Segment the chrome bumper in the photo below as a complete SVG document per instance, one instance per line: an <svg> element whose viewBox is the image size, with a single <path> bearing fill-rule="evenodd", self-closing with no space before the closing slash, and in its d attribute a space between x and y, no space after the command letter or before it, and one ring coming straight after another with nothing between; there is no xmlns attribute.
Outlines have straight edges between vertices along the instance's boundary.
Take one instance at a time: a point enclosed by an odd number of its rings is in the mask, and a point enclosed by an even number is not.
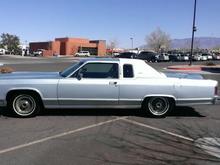
<svg viewBox="0 0 220 165"><path fill-rule="evenodd" d="M220 104L220 96L215 96L213 100L213 104Z"/></svg>

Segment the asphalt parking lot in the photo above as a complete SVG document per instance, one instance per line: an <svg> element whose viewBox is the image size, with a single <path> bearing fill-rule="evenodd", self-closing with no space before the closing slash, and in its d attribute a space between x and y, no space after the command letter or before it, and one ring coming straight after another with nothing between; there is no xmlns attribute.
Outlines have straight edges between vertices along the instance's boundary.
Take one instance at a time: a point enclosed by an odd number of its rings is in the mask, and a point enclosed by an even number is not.
<svg viewBox="0 0 220 165"><path fill-rule="evenodd" d="M0 165L12 164L33 165L54 164L70 164L83 165L87 164L91 165L102 164L144 165L149 164L220 164L219 151L215 150L217 156L213 156L197 145L198 139L205 138L212 138L216 139L220 138L220 105L214 105L210 106L204 105L205 106L181 107L177 107L168 117L160 119L156 119L148 117L140 110L113 110L109 109L97 110L90 110L86 109L82 110L65 110L61 109L57 110L43 110L40 115L34 118L24 119L14 118L7 114L7 108L0 110ZM70 58L58 59L60 58L46 59L42 59L32 58L28 59L18 58L0 58L0 63L4 63L18 71L58 71L63 69L76 60ZM151 65L160 71L170 63L156 63ZM219 80L219 74L204 74L205 77Z"/></svg>

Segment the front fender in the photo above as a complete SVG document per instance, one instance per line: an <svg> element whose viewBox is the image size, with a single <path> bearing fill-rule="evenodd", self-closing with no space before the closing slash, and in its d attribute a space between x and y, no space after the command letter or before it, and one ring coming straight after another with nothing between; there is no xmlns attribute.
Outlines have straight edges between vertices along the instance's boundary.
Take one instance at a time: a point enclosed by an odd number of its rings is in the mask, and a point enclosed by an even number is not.
<svg viewBox="0 0 220 165"><path fill-rule="evenodd" d="M6 95L7 96L9 92L18 91L22 91L20 90L27 91L32 91L38 93L41 98L43 98L43 95L42 94L38 89L34 88L29 88L19 87L15 87L17 88L12 88L8 89L7 93L6 91L5 99L6 99Z"/></svg>

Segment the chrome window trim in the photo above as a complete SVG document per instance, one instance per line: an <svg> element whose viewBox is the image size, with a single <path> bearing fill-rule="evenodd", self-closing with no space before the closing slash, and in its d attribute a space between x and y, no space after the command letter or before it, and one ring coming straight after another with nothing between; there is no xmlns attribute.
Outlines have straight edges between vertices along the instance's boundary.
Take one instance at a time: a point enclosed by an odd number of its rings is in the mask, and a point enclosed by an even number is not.
<svg viewBox="0 0 220 165"><path fill-rule="evenodd" d="M128 63L124 63L122 67L123 71L122 69L123 74L122 78L123 76L123 79L134 79L135 77L134 69L133 65ZM127 65L128 65L132 67L132 71L133 77L124 77L124 66Z"/></svg>
<svg viewBox="0 0 220 165"><path fill-rule="evenodd" d="M83 64L72 73L70 74L66 77L64 78L69 78L73 79L77 77L72 77L72 75L74 75L77 71L83 67L88 64L96 63L100 63L113 64L117 64L118 68L118 78L113 78L116 80L118 80L120 77L120 72L119 74L120 67L119 69L120 66L118 61L88 61ZM82 78L85 79L103 79L107 80L109 79L103 78ZM112 77L111 79L113 79Z"/></svg>

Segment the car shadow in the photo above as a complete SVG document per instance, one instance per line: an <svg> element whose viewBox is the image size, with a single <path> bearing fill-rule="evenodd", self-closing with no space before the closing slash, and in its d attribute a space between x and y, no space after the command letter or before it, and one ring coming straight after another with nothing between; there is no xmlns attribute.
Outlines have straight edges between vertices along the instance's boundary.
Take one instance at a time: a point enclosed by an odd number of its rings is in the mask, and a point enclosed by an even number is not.
<svg viewBox="0 0 220 165"><path fill-rule="evenodd" d="M43 109L45 110L41 110L40 114L37 116L133 116L147 118L151 118L150 116L145 113L142 109ZM206 117L202 115L194 109L190 107L177 107L170 113L169 113L168 117ZM0 116L9 117L14 117L14 115L9 112L7 108L0 108Z"/></svg>
<svg viewBox="0 0 220 165"><path fill-rule="evenodd" d="M192 107L182 106L177 106L177 108L176 106L172 112L169 112L171 113L167 116L178 117L207 117L201 114L193 108Z"/></svg>
<svg viewBox="0 0 220 165"><path fill-rule="evenodd" d="M139 109L58 109L60 110L54 109L44 109L46 110L42 111L40 115L45 116L43 115L58 116L140 116L141 112L141 110Z"/></svg>

